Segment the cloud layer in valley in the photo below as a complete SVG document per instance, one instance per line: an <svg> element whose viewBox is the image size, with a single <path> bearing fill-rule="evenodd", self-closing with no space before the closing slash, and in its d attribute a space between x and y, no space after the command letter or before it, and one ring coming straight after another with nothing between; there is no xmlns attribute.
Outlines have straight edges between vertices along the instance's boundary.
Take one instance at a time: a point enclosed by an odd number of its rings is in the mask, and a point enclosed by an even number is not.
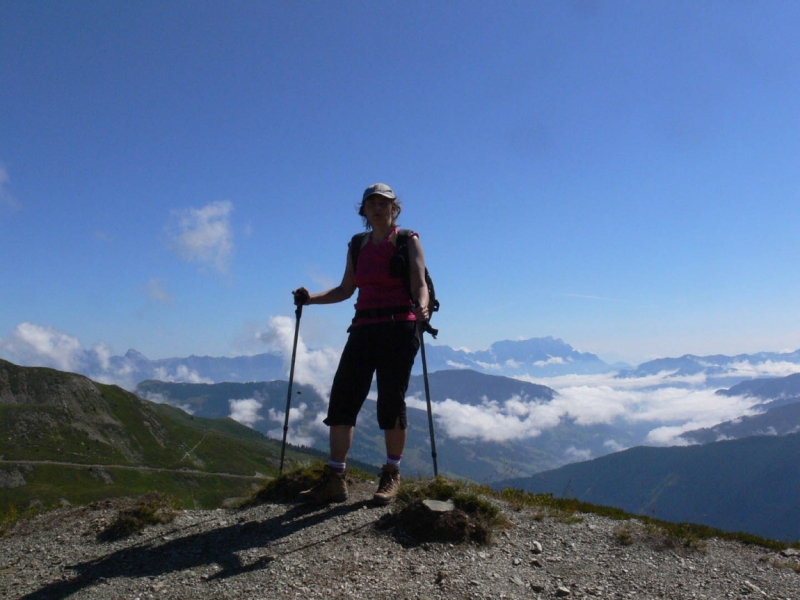
<svg viewBox="0 0 800 600"><path fill-rule="evenodd" d="M519 378L555 389L558 393L550 402L516 396L506 399L486 399L478 406L466 405L451 399L433 403L432 409L438 426L450 437L478 439L498 442L531 438L568 420L583 426L607 424L653 425L643 442L655 445L686 444L679 436L684 432L757 412L752 408L760 401L749 397L716 395L716 388L707 388L705 376L675 377L668 372L643 377L617 378L615 373L596 375L574 375L549 378ZM411 407L427 410L424 399L417 397L407 399ZM758 372L758 365L748 365L748 371ZM766 365L766 370L775 371L774 365ZM795 373L800 367L793 364Z"/></svg>
<svg viewBox="0 0 800 600"><path fill-rule="evenodd" d="M478 405L469 405L452 398L432 403L437 428L448 437L501 442L533 438L563 423L572 422L579 426L620 425L646 432L640 442L655 445L684 444L683 433L758 412L758 400L750 397L718 395L703 373L679 376L672 372L665 372L636 377L620 377L613 373L539 378L528 376L519 379L553 388L557 393L551 401L515 396L508 398L486 398ZM74 337L50 327L23 321L0 341L0 356L21 365L42 366L82 373L100 382L114 383L132 390L138 382L134 358L113 356L110 348L102 341L87 349ZM332 348L309 349L299 336L296 351L294 383L310 385L326 400L340 353ZM266 328L255 335L262 346L279 351L283 357L285 376L289 374L294 338L295 320L284 316L270 318ZM800 371L800 365L787 361L768 360L760 363L741 361L729 364L726 373L744 379L762 376L783 376ZM231 401L231 418L250 426L263 419L277 424L271 436L282 436L283 411L270 410L266 415L258 399ZM291 407L289 438L295 443L310 445L314 437L324 433L324 428L318 421L308 424L305 404ZM178 365L169 371L162 367L153 367L153 377L163 381L209 383L214 381L183 365ZM408 398L409 406L426 410L424 397ZM620 450L619 444L612 441L611 450ZM586 451L575 447L576 456Z"/></svg>

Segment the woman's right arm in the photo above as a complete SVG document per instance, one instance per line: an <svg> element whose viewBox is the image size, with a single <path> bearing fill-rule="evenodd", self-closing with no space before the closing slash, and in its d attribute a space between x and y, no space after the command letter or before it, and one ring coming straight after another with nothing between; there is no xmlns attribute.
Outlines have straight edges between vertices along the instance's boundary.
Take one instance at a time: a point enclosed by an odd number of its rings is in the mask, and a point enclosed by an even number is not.
<svg viewBox="0 0 800 600"><path fill-rule="evenodd" d="M341 302L350 298L355 291L354 273L349 249L348 248L346 268L341 282L338 286L317 294L310 294L304 286L292 292L295 298L295 304L301 305L316 304L328 304Z"/></svg>

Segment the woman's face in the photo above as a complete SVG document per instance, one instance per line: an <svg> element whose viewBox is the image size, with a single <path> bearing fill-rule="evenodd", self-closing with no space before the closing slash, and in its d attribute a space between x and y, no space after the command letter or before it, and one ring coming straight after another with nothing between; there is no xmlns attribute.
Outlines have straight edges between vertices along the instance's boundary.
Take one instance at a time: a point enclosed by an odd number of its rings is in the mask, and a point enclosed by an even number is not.
<svg viewBox="0 0 800 600"><path fill-rule="evenodd" d="M372 195L364 201L363 209L365 217L373 229L378 229L391 226L393 222L393 206L391 200L385 197L378 195Z"/></svg>

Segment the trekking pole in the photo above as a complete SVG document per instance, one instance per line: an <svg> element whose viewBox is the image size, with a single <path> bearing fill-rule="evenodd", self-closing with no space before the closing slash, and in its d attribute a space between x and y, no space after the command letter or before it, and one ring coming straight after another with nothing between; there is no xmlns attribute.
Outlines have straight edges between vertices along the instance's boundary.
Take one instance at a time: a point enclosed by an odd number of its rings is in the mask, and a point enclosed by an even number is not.
<svg viewBox="0 0 800 600"><path fill-rule="evenodd" d="M285 417L283 432L283 436L281 452L279 475L282 474L283 468L286 442L289 425L289 420L291 399L294 373L296 355L300 322L302 314L302 304L298 304L295 311L296 321L293 346L290 369Z"/></svg>
<svg viewBox="0 0 800 600"><path fill-rule="evenodd" d="M434 476L438 476L437 455L435 443L434 428L432 413L432 409L428 378L426 358L424 342L424 333L426 329L425 324L420 323L418 328L419 332L420 345L423 369L423 374L426 397L429 427L431 443Z"/></svg>

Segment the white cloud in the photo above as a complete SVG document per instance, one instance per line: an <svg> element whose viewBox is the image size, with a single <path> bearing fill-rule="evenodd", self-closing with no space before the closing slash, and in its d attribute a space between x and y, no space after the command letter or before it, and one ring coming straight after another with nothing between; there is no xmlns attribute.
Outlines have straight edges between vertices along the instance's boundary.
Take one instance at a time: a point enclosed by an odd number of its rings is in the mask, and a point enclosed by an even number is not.
<svg viewBox="0 0 800 600"><path fill-rule="evenodd" d="M580 462L589 460L592 458L592 454L590 450L586 449L579 449L571 445L565 452L565 458L570 462Z"/></svg>
<svg viewBox="0 0 800 600"><path fill-rule="evenodd" d="M188 414L193 415L195 411L191 404L176 404L170 401L170 399L161 393L155 392L146 392L143 399L160 404L168 404L177 408L179 408Z"/></svg>
<svg viewBox="0 0 800 600"><path fill-rule="evenodd" d="M464 404L449 398L442 402L432 402L432 411L439 425L450 438L479 438L485 441L502 441L523 439L538 436L544 430L558 425L561 417L549 404L531 400L516 395L503 402L485 399L479 406ZM407 402L409 407L427 410L426 402L417 397L408 397Z"/></svg>
<svg viewBox="0 0 800 600"><path fill-rule="evenodd" d="M470 369L471 367L470 365L459 363L456 362L451 360L447 360L446 365L452 368L457 369Z"/></svg>
<svg viewBox="0 0 800 600"><path fill-rule="evenodd" d="M316 439L312 431L323 429L327 432L327 427L321 422L325 415L321 414L317 414L315 419L308 428L298 428L292 427L292 424L302 423L305 418L308 408L307 403L300 403L300 405L295 407L291 407L289 413L289 427L287 433L287 442L295 445L308 446L313 446ZM268 431L267 436L276 439L282 439L285 416L285 411L280 411L270 408L269 411L269 420L281 424L281 428L276 428Z"/></svg>
<svg viewBox="0 0 800 600"><path fill-rule="evenodd" d="M250 399L242 399L236 400L232 399L228 400L231 411L230 418L246 426L251 427L257 422L264 419L258 412L264 404L255 398Z"/></svg>
<svg viewBox="0 0 800 600"><path fill-rule="evenodd" d="M164 282L158 279L150 279L145 287L145 292L150 299L161 304L166 305L172 304L173 296L166 290Z"/></svg>
<svg viewBox="0 0 800 600"><path fill-rule="evenodd" d="M0 341L0 350L14 362L22 365L37 366L45 366L66 371L75 371L85 362L85 352L79 341L73 337L58 331L51 327L44 327L28 322L24 322L17 325L8 339Z"/></svg>
<svg viewBox="0 0 800 600"><path fill-rule="evenodd" d="M174 211L173 215L177 221L172 232L172 248L185 260L210 266L222 273L226 273L233 248L233 236L231 230L229 217L234 205L229 201L217 201L200 208L191 208L180 211Z"/></svg>
<svg viewBox="0 0 800 600"><path fill-rule="evenodd" d="M110 359L113 353L111 348L105 342L98 342L93 348L95 357L100 367L103 371L107 371L110 367Z"/></svg>
<svg viewBox="0 0 800 600"><path fill-rule="evenodd" d="M315 350L309 350L303 341L302 336L298 336L295 364L294 381L300 383L312 386L324 399L328 398L330 387L338 364L340 353L330 348L326 348ZM284 358L285 372L289 375L294 339L295 320L285 316L279 316L270 318L267 330L256 333L256 337L262 342L279 350Z"/></svg>
<svg viewBox="0 0 800 600"><path fill-rule="evenodd" d="M533 363L535 366L542 367L555 364L565 364L566 362L563 357L555 357L549 356L546 361L537 361Z"/></svg>
<svg viewBox="0 0 800 600"><path fill-rule="evenodd" d="M11 209L18 209L20 206L19 202L7 191L7 187L10 180L7 170L1 163L0 165L0 205L3 205Z"/></svg>
<svg viewBox="0 0 800 600"><path fill-rule="evenodd" d="M112 349L106 344L100 341L88 350L84 348L78 339L48 326L43 326L28 322L24 322L17 325L6 339L0 339L0 355L10 361L23 366L44 366L64 371L81 373L100 383L115 384L128 389L134 389L136 382L132 380L134 368L126 362L116 366L111 364Z"/></svg>
<svg viewBox="0 0 800 600"><path fill-rule="evenodd" d="M747 361L736 362L729 365L728 370L733 374L737 376L752 378L763 377L783 377L800 372L800 365L795 363L782 361L778 362L769 360L764 362L754 364Z"/></svg>
<svg viewBox="0 0 800 600"><path fill-rule="evenodd" d="M486 398L477 406L462 404L453 399L431 403L438 426L451 438L475 438L487 441L502 441L535 437L569 419L582 426L620 423L653 425L645 442L658 445L685 444L679 436L686 431L711 426L730 419L753 413L754 399L744 397L717 395L714 389L705 388L705 376L676 376L670 372L635 378L615 378L614 374L572 375L538 379L522 378L551 387L558 392L549 403L516 396L503 401ZM426 411L426 403L418 397L407 398L408 406ZM614 452L625 448L605 443Z"/></svg>
<svg viewBox="0 0 800 600"><path fill-rule="evenodd" d="M497 363L488 363L479 361L475 361L475 364L479 365L482 368L489 371L501 371L503 368L503 366Z"/></svg>
<svg viewBox="0 0 800 600"><path fill-rule="evenodd" d="M621 444L615 440L610 439L604 442L603 446L607 448L612 452L620 452L627 449L627 447Z"/></svg>
<svg viewBox="0 0 800 600"><path fill-rule="evenodd" d="M210 384L215 382L211 379L200 376L198 372L182 364L177 366L174 374L170 374L165 367L159 367L155 369L154 378L161 381L168 382L193 383L201 383Z"/></svg>

